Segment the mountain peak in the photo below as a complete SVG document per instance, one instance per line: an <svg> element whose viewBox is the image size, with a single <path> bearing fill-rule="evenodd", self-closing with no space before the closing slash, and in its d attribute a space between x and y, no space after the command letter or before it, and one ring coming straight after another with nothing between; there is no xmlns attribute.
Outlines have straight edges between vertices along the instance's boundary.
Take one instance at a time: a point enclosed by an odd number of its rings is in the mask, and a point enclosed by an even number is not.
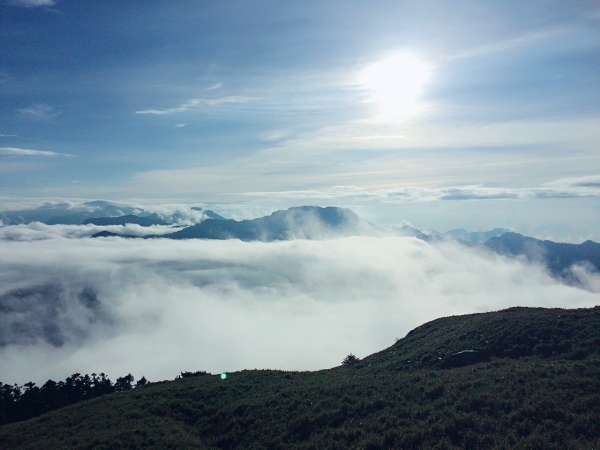
<svg viewBox="0 0 600 450"><path fill-rule="evenodd" d="M317 239L366 234L375 232L376 227L363 220L349 209L334 207L301 206L273 212L271 215L254 219L241 221L208 219L196 225L191 226L179 231L163 236L168 238L179 239L239 239L245 241L252 241L256 240L267 242L279 240L298 239Z"/></svg>

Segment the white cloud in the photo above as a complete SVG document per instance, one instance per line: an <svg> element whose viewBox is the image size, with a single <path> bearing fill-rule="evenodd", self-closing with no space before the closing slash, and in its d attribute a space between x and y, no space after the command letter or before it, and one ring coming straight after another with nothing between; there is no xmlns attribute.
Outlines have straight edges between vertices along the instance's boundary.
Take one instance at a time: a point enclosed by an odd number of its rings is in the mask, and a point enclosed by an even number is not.
<svg viewBox="0 0 600 450"><path fill-rule="evenodd" d="M318 190L267 192L253 192L239 193L238 195L254 197L270 197L316 199L369 199L392 203L421 202L445 200L480 200L530 198L565 198L588 197L600 197L600 176L586 176L588 177L567 178L558 180L535 187L514 188L494 187L488 187L480 185L437 188L427 188L414 186L384 189L366 189L353 186L336 186L329 189Z"/></svg>
<svg viewBox="0 0 600 450"><path fill-rule="evenodd" d="M56 156L73 156L68 154L37 150L17 148L11 147L0 147L0 155L19 156L51 156L49 157Z"/></svg>
<svg viewBox="0 0 600 450"><path fill-rule="evenodd" d="M187 111L187 110L204 106L215 106L230 103L245 103L258 99L254 97L240 96L227 96L225 97L210 99L195 98L183 103L176 107L164 109L152 109L136 111L136 114L141 114L164 115Z"/></svg>
<svg viewBox="0 0 600 450"><path fill-rule="evenodd" d="M18 135L14 134L1 134L0 132L0 137L15 137Z"/></svg>
<svg viewBox="0 0 600 450"><path fill-rule="evenodd" d="M541 31L531 32L512 38L492 42L451 55L445 59L449 60L470 58L484 56L490 54L508 51L514 49L531 45L564 34L567 30L560 28L555 28Z"/></svg>
<svg viewBox="0 0 600 450"><path fill-rule="evenodd" d="M35 119L47 119L59 115L50 105L44 104L35 104L27 108L19 109L20 114L27 117Z"/></svg>
<svg viewBox="0 0 600 450"><path fill-rule="evenodd" d="M48 6L52 6L56 4L55 0L12 0L11 3L15 5L31 8L35 7Z"/></svg>
<svg viewBox="0 0 600 450"><path fill-rule="evenodd" d="M588 273L590 291L562 285L549 277L541 267L448 243L433 245L411 238L387 237L357 237L322 241L290 241L266 244L220 241L125 240L117 238L70 240L62 238L28 242L0 242L0 301L13 298L9 292L34 293L38 306L27 314L29 329L35 338L36 323L48 321L61 333L52 336L65 344L58 348L48 343L9 345L0 350L0 380L9 383L63 378L73 373L107 372L112 378L130 372L139 377L143 375L154 381L173 377L181 370L233 371L248 368L317 369L336 366L350 351L362 357L386 347L418 325L441 316L496 310L512 306L588 307L600 304L597 274ZM60 315L50 316L39 305L44 289L50 289L51 300L60 305ZM4 327L19 318L3 310ZM12 340L28 337L12 335Z"/></svg>
<svg viewBox="0 0 600 450"><path fill-rule="evenodd" d="M223 84L219 82L220 83L217 83L213 85L206 89L209 90L213 90L220 89L223 85Z"/></svg>
<svg viewBox="0 0 600 450"><path fill-rule="evenodd" d="M371 122L359 121L309 132L295 132L288 136L263 134L260 138L275 139L264 144L266 148L232 157L221 157L209 165L145 171L135 174L127 183L126 189L131 192L177 195L192 193L205 199L217 195L259 191L289 191L304 187L321 190L337 185L354 185L366 188L395 188L401 179L402 186L419 186L430 187L479 185L484 180L492 186L515 187L540 184L554 177L566 177L572 174L589 174L590 168L599 166L600 158L595 143L600 140L600 121L596 119L577 122L509 123L486 126L453 126L431 123L427 124L407 123L390 126Z"/></svg>
<svg viewBox="0 0 600 450"><path fill-rule="evenodd" d="M261 139L268 142L274 142L283 140L291 136L291 135L290 131L284 130L280 130L282 131L275 131L268 133L265 134L261 136Z"/></svg>

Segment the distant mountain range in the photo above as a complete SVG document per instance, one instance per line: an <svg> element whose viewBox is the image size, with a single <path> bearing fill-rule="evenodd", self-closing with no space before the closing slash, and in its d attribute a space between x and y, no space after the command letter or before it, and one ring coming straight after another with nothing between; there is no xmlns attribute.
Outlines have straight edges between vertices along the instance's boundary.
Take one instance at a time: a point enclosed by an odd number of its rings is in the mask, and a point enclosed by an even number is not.
<svg viewBox="0 0 600 450"><path fill-rule="evenodd" d="M543 262L554 275L561 275L563 272L574 264L581 264L586 262L592 266L594 270L600 271L600 244L589 240L579 244L558 243L547 240L540 240L525 236L512 232L507 232L498 237L494 237L488 240L484 245L497 253L509 256L522 256L531 261Z"/></svg>
<svg viewBox="0 0 600 450"><path fill-rule="evenodd" d="M168 225L168 222L156 214L152 214L148 216L139 216L131 214L114 217L102 217L86 219L83 223L84 225L91 224L101 226L135 224L147 227L155 225Z"/></svg>
<svg viewBox="0 0 600 450"><path fill-rule="evenodd" d="M468 232L463 229L452 230L443 234L429 231L425 233L413 227L405 226L397 230L401 235L415 237L429 242L433 242L451 238L470 246L483 246L499 254L512 257L522 257L531 262L536 262L546 265L550 272L563 280L575 284L579 283L574 274L567 270L575 264L586 265L596 271L600 271L600 244L589 240L581 244L558 243L547 240L540 240L503 229L498 228L485 232Z"/></svg>
<svg viewBox="0 0 600 450"><path fill-rule="evenodd" d="M383 231L361 218L349 209L334 207L301 206L275 212L268 216L242 221L226 219L212 211L197 207L189 208L185 211L179 210L166 214L146 211L140 208L103 201L94 201L75 205L68 203L46 204L37 208L25 210L0 212L0 219L5 225L28 223L37 221L49 224L93 224L99 226L136 224L146 227L154 225L173 225L192 224L171 233L146 236L144 238L193 239L239 239L243 241L261 241L266 242L295 239L319 239L358 235L383 235ZM427 241L454 239L472 246L483 246L499 254L515 257L520 256L530 261L544 263L553 275L565 278L573 275L565 273L574 264L583 264L600 272L600 244L590 241L579 244L569 244L531 238L500 228L484 232L469 232L463 229L454 229L443 234L432 230L422 231L409 225L395 230L398 234L415 237ZM92 237L138 237L104 230Z"/></svg>
<svg viewBox="0 0 600 450"><path fill-rule="evenodd" d="M496 228L492 230L483 232L469 232L462 228L451 230L445 233L441 233L434 230L420 230L408 225L393 229L400 234L406 236L411 236L426 240L434 240L442 238L450 238L466 242L479 243L483 243L493 237L498 237L505 233L511 231L503 228Z"/></svg>
<svg viewBox="0 0 600 450"><path fill-rule="evenodd" d="M139 216L132 214L124 215L116 217L102 217L86 219L82 224L92 224L100 226L119 225L135 224L146 227L157 225L171 225L173 224L172 220L167 220L155 213L145 216ZM210 218L210 220L224 220L226 219L210 210L203 210L200 208L191 208L192 210L199 211L203 211L206 217Z"/></svg>
<svg viewBox="0 0 600 450"><path fill-rule="evenodd" d="M66 203L48 203L36 208L0 212L0 221L5 225L27 224L33 222L39 222L51 225L76 225L90 223L98 225L124 225L130 223L136 223L143 226L176 224L182 221L195 223L206 218L219 219L224 219L212 211L197 207L187 207L188 211L177 210L171 213L159 214L150 212L138 207L99 200L78 204Z"/></svg>
<svg viewBox="0 0 600 450"><path fill-rule="evenodd" d="M365 221L348 209L333 207L324 208L312 206L292 207L287 210L277 211L268 216L256 219L239 221L228 219L207 219L198 224L184 228L172 233L145 237L152 238L157 237L175 239L239 239L243 241L258 241L269 242L279 240L333 238L331 237L371 234L378 232L377 227ZM119 236L119 234L104 231L93 235L97 237Z"/></svg>
<svg viewBox="0 0 600 450"><path fill-rule="evenodd" d="M442 235L469 242L483 243L494 237L498 237L510 231L506 229L502 228L496 228L492 230L484 232L469 232L464 229L460 228L458 229L450 230Z"/></svg>
<svg viewBox="0 0 600 450"><path fill-rule="evenodd" d="M36 208L0 212L0 220L6 225L26 224L33 222L41 222L49 225L62 224L82 224L86 219L98 217L108 217L119 216L127 214L138 214L143 211L139 208L103 201L93 201L80 204L74 204L65 202L61 203L47 203Z"/></svg>

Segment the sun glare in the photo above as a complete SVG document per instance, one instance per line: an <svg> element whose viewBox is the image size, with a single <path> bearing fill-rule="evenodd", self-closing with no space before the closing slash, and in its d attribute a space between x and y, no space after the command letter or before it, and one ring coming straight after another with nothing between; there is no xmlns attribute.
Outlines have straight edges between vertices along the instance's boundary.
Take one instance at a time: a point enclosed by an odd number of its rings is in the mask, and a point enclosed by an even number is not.
<svg viewBox="0 0 600 450"><path fill-rule="evenodd" d="M361 75L360 81L363 86L372 91L371 99L379 105L379 114L386 119L396 119L405 117L415 113L419 110L418 98L423 86L429 77L430 68L426 63L409 54L399 54L375 63L365 69Z"/></svg>

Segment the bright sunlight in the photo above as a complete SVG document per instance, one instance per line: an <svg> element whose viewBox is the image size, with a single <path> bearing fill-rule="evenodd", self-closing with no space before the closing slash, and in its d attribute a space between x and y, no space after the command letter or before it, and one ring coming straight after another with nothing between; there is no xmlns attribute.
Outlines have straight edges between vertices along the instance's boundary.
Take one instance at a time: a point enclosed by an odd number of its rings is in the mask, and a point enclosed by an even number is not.
<svg viewBox="0 0 600 450"><path fill-rule="evenodd" d="M419 109L418 98L423 86L429 77L430 69L426 63L409 54L398 54L373 64L363 71L360 77L360 83L373 92L371 99L379 105L379 112L382 117L388 119L399 119L416 113Z"/></svg>

